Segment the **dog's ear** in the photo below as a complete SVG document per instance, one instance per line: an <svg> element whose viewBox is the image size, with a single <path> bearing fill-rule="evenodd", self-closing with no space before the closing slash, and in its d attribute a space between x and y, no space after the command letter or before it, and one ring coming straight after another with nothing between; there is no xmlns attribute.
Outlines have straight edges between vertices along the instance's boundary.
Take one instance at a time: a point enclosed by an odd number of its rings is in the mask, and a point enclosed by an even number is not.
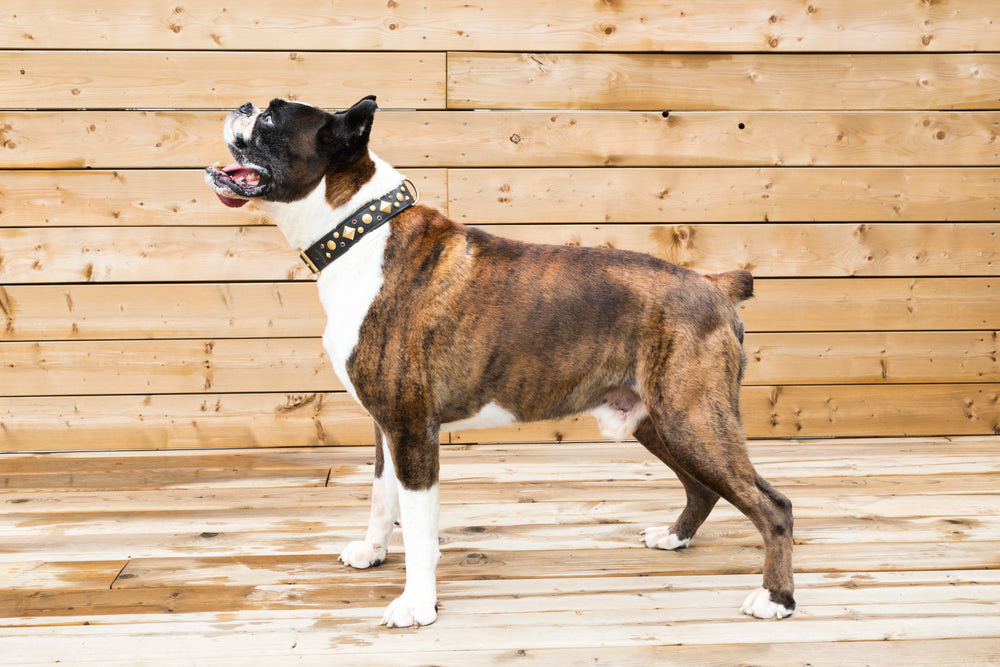
<svg viewBox="0 0 1000 667"><path fill-rule="evenodd" d="M375 95L369 95L356 103L345 112L348 131L357 136L364 137L366 142L372 127L375 112L378 108Z"/></svg>
<svg viewBox="0 0 1000 667"><path fill-rule="evenodd" d="M365 155L377 106L374 95L368 95L347 110L331 114L324 126L320 129L317 139L321 147L338 162L352 162Z"/></svg>

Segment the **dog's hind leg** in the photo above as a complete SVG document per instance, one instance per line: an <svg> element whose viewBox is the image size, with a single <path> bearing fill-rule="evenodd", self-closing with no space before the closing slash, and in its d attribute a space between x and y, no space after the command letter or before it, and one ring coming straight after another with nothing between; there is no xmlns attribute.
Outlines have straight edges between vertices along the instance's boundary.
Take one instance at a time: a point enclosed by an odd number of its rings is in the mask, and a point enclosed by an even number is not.
<svg viewBox="0 0 1000 667"><path fill-rule="evenodd" d="M370 519L365 539L349 543L340 555L339 560L352 567L362 569L380 565L386 558L388 541L400 517L399 496L393 464L380 429L376 425L375 432L376 448L375 475L372 488Z"/></svg>
<svg viewBox="0 0 1000 667"><path fill-rule="evenodd" d="M643 396L652 423L674 465L712 492L727 500L752 521L762 536L765 546L763 587L751 592L741 610L759 618L785 617L793 612L792 530L793 522L790 502L757 474L748 456L739 409L739 378L741 350L735 337L723 332L710 333L694 342L675 339L656 365L657 374L648 376Z"/></svg>
<svg viewBox="0 0 1000 667"><path fill-rule="evenodd" d="M671 526L650 527L643 531L644 541L647 547L671 550L687 547L698 529L707 518L719 499L718 495L693 478L676 463L654 427L652 421L647 417L639 425L634 434L637 440L651 452L672 469L685 488L687 503L681 514Z"/></svg>
<svg viewBox="0 0 1000 667"><path fill-rule="evenodd" d="M650 411L652 420L676 464L695 480L733 505L751 520L763 537L765 548L763 587L752 592L743 604L742 611L759 618L786 617L795 609L791 556L793 522L790 502L755 472L747 454L737 416L719 417L719 412L707 397L700 405L688 405L688 410L674 409L660 405Z"/></svg>

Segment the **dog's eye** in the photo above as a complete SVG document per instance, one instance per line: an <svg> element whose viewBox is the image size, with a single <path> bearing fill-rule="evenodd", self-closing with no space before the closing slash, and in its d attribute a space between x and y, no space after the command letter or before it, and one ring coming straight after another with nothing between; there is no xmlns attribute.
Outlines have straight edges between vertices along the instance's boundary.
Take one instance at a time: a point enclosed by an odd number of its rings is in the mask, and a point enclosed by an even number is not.
<svg viewBox="0 0 1000 667"><path fill-rule="evenodd" d="M267 111L261 118L261 122L266 125L273 125L273 119L271 113Z"/></svg>

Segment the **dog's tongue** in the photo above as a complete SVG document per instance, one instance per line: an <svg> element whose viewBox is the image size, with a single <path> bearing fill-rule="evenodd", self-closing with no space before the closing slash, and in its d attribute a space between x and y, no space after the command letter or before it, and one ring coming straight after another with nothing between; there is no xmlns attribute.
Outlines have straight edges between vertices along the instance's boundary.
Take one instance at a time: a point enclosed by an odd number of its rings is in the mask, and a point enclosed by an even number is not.
<svg viewBox="0 0 1000 667"><path fill-rule="evenodd" d="M247 177L255 172L243 167L238 163L233 163L228 166L223 168L222 171L230 175L236 180ZM247 199L232 198L216 193L221 202L228 207L235 208L241 207L248 203Z"/></svg>

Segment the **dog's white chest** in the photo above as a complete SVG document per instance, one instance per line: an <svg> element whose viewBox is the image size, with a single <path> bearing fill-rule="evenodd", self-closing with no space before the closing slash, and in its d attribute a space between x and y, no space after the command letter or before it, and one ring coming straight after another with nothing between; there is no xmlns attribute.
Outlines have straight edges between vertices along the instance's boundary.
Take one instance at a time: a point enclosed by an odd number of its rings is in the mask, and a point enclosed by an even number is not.
<svg viewBox="0 0 1000 667"><path fill-rule="evenodd" d="M319 297L328 318L323 337L323 343L336 374L347 391L357 400L358 396L347 372L347 362L358 343L361 325L372 303L383 285L383 255L391 226L385 225L372 231L370 235L322 272L318 280Z"/></svg>

